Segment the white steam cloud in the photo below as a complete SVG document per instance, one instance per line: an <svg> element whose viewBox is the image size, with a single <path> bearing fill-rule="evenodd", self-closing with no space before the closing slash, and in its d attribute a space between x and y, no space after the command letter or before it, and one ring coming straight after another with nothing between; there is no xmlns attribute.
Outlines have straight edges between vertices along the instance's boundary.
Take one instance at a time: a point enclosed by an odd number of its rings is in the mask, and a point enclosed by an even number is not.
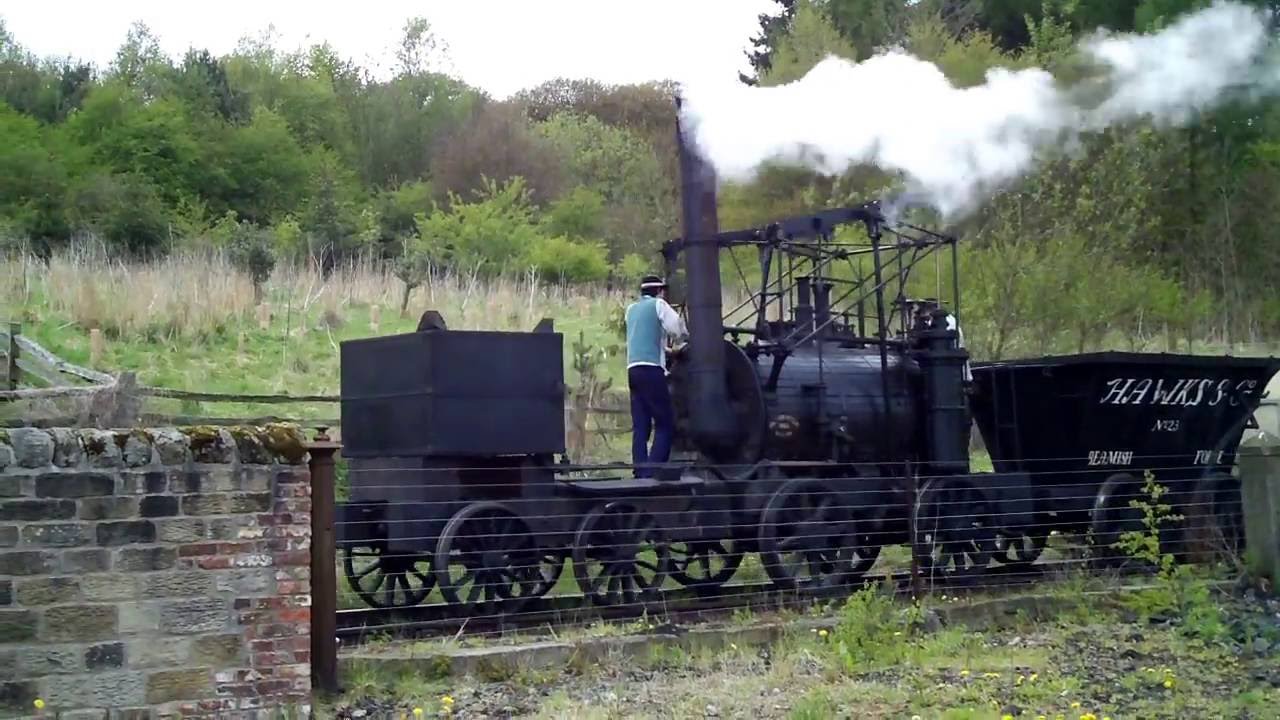
<svg viewBox="0 0 1280 720"><path fill-rule="evenodd" d="M689 83L683 89L682 126L722 179L749 180L762 162L773 160L798 162L823 172L838 173L855 164L869 164L904 175L908 192L953 220L976 208L993 190L1030 170L1040 149L1068 142L1078 134L1145 117L1165 126L1184 123L1239 90L1261 96L1280 88L1277 66L1268 62L1269 36L1263 15L1235 2L1219 2L1152 35L1096 35L1080 43L1082 52L1105 71L1104 84L1064 89L1044 69L990 70L983 85L960 89L952 85L936 66L895 49L856 64L831 56L794 83L773 87L749 87L736 83Z"/></svg>

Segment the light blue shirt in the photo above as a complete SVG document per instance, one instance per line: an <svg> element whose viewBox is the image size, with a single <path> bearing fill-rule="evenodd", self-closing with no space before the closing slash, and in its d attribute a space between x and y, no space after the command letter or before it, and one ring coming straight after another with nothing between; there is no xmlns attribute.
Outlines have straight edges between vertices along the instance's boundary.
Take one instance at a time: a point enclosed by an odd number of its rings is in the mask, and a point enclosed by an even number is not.
<svg viewBox="0 0 1280 720"><path fill-rule="evenodd" d="M671 306L664 300L655 296L643 296L629 306L626 311L627 343L627 354L628 368L639 365L651 365L665 368L665 350L664 335L681 338L687 334L683 321Z"/></svg>

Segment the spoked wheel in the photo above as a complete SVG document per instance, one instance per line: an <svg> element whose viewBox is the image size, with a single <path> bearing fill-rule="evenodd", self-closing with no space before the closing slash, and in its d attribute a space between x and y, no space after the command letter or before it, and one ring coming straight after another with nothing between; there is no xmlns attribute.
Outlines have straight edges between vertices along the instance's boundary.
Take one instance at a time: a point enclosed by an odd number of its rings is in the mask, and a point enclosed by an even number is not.
<svg viewBox="0 0 1280 720"><path fill-rule="evenodd" d="M465 607L468 613L514 612L530 598L549 589L543 563L544 552L536 546L535 538L526 522L502 505L491 502L477 502L466 506L452 517L441 534L433 560L433 565L442 594L449 603Z"/></svg>
<svg viewBox="0 0 1280 720"><path fill-rule="evenodd" d="M1236 559L1242 556L1245 542L1240 479L1230 475L1216 473L1198 481L1195 487L1186 512L1186 538L1189 559L1195 562L1211 562L1220 558Z"/></svg>
<svg viewBox="0 0 1280 720"><path fill-rule="evenodd" d="M534 597L543 597L555 587L562 575L567 555L567 550L557 548L555 549L544 549L539 553L540 561L539 566L536 570L537 583L531 594Z"/></svg>
<svg viewBox="0 0 1280 720"><path fill-rule="evenodd" d="M995 551L992 557L998 564L1013 567L1025 567L1034 564L1040 557L1047 545L1048 536L1044 533L1034 532L1030 534L1015 531L1013 532L1000 532L997 538Z"/></svg>
<svg viewBox="0 0 1280 720"><path fill-rule="evenodd" d="M593 510L583 520L576 535L572 556L574 573L580 590L595 603L604 606L619 606L648 602L656 597L669 572L670 564L670 550L664 533L650 514L624 503L614 502Z"/></svg>
<svg viewBox="0 0 1280 720"><path fill-rule="evenodd" d="M994 525L994 514L990 503L982 492L967 482L957 478L934 478L929 480L921 490L915 507L917 542L922 555L919 559L921 570L932 577L947 574L962 576L978 574L986 568L997 548L997 535Z"/></svg>
<svg viewBox="0 0 1280 720"><path fill-rule="evenodd" d="M742 562L743 554L732 539L722 541L684 542L673 543L670 548L671 560L671 576L682 585L703 592L712 592L722 587L734 574Z"/></svg>
<svg viewBox="0 0 1280 720"><path fill-rule="evenodd" d="M1143 564L1118 545L1128 532L1146 533L1145 516L1143 509L1130 505L1133 500L1146 501L1141 481L1126 473L1117 473L1107 478L1099 488L1090 517L1090 553L1094 565L1101 568L1114 568Z"/></svg>
<svg viewBox="0 0 1280 720"><path fill-rule="evenodd" d="M762 563L773 582L781 588L813 591L840 586L860 580L857 569L864 566L865 557L860 555L858 545L863 536L858 533L853 508L818 480L794 479L788 481L773 494L762 513L759 534L759 549Z"/></svg>
<svg viewBox="0 0 1280 720"><path fill-rule="evenodd" d="M399 608L416 606L422 603L433 589L435 580L430 567L430 556L423 554L397 553L388 552L386 543L379 541L368 545L343 548L343 560L344 572L349 586L367 605L377 608Z"/></svg>

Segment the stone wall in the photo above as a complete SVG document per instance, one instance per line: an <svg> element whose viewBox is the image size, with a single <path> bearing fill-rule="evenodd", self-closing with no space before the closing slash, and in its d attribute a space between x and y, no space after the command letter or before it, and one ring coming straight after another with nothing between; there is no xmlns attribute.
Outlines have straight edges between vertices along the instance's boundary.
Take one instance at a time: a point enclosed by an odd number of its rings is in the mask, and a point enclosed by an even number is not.
<svg viewBox="0 0 1280 720"><path fill-rule="evenodd" d="M0 717L125 718L210 717L307 716L310 692L310 484L302 433L291 426L259 428L109 431L24 429L0 431Z"/></svg>

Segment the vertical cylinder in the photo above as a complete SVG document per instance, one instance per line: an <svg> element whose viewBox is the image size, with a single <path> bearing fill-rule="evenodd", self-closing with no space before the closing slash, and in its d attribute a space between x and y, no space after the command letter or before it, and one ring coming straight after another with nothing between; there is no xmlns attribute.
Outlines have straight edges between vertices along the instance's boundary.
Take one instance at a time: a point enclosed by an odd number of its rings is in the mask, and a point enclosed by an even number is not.
<svg viewBox="0 0 1280 720"><path fill-rule="evenodd" d="M798 332L806 335L812 331L814 315L811 300L811 279L807 276L803 276L796 279L796 289L797 297L795 307L795 320Z"/></svg>
<svg viewBox="0 0 1280 720"><path fill-rule="evenodd" d="M676 130L681 182L681 198L685 261L685 306L688 320L689 394L690 431L695 444L712 457L732 450L736 434L729 406L725 375L725 356L717 234L718 226L714 173L685 136L680 117L681 100L678 96Z"/></svg>
<svg viewBox="0 0 1280 720"><path fill-rule="evenodd" d="M813 288L815 323L815 327L820 327L830 321L831 317L830 308L830 294L833 287L833 283L819 281L814 284ZM818 333L819 339L830 334L831 328L826 328Z"/></svg>

